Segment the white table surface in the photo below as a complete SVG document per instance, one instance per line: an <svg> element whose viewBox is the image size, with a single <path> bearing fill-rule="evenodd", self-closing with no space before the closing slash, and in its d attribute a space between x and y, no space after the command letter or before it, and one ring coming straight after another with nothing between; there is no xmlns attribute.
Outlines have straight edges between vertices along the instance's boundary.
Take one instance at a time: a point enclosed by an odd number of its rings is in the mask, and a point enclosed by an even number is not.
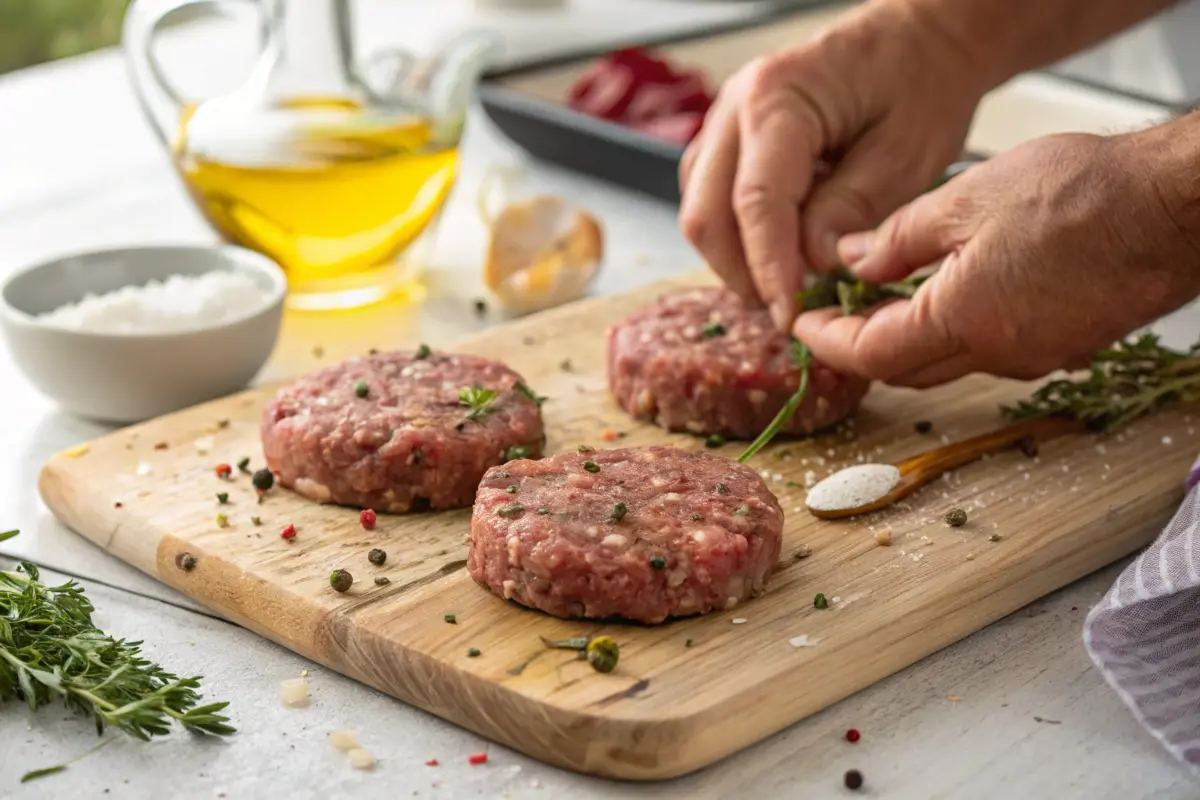
<svg viewBox="0 0 1200 800"><path fill-rule="evenodd" d="M149 653L177 672L202 675L209 696L229 700L239 733L224 743L176 735L146 745L123 737L63 773L20 787L19 775L82 753L96 741L90 726L54 707L34 715L12 702L0 714L0 797L329 797L333 791L360 797L663 797L694 798L850 796L840 785L843 771L858 767L867 777L865 796L885 798L1197 797L1200 784L1142 731L1093 668L1080 643L1081 618L1117 575L1115 567L1091 576L712 768L674 782L648 786L611 783L552 769L318 667L246 631L212 617L178 594L108 556L52 520L35 493L36 470L50 454L104 432L102 427L64 415L33 390L0 350L4 426L0 440L0 526L22 528L23 535L0 546L0 551L82 577L98 608L97 622L112 635L145 639ZM117 54L106 52L0 78L0 274L62 252L112 244L154 241L213 241L136 110ZM673 208L610 186L529 162L476 115L471 119L459 188L449 205L433 263L433 293L424 307L351 330L322 317L289 317L280 349L263 378L309 370L315 343L353 353L375 344L444 343L496 320L477 320L473 312L484 232L474 213L474 190L484 170L495 163L521 167L525 189L566 194L602 218L609 252L596 292L615 292L700 264L677 233ZM1161 112L1080 92L1036 77L1022 80L981 116L979 135L992 142L1041 132L1029 118L1054 105L1053 128L1131 127ZM593 15L584 29L565 18L575 45L589 37L618 38L629 3L575 1ZM352 728L381 761L372 773L353 773L324 738L329 729ZM278 682L311 669L313 704L303 710L282 707ZM1165 324L1176 344L1193 340L1198 317L1186 311ZM696 14L682 3L660 0L661 25ZM488 748L489 764L471 768L466 755ZM864 740L852 747L841 738L848 727L861 729ZM731 15L743 13L740 3L703 3Z"/></svg>

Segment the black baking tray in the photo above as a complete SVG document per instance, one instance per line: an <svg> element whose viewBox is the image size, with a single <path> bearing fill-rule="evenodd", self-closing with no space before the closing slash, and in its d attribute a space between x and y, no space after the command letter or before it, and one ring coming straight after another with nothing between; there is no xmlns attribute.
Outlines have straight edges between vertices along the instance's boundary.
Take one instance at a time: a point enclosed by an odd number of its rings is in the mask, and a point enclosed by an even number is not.
<svg viewBox="0 0 1200 800"><path fill-rule="evenodd" d="M511 141L536 158L677 204L680 199L677 171L683 148L623 126L571 110L565 103L551 102L502 84L507 79L525 76L558 67L581 66L622 46L659 47L759 27L829 6L844 4L844 0L796 0L780 5L756 18L690 31L686 33L637 42L611 43L583 52L516 63L486 75L480 85L480 102L487 116ZM1055 72L1054 78L1099 89L1113 94L1162 105L1161 101ZM963 164L985 160L984 154L967 153L949 171L956 172Z"/></svg>

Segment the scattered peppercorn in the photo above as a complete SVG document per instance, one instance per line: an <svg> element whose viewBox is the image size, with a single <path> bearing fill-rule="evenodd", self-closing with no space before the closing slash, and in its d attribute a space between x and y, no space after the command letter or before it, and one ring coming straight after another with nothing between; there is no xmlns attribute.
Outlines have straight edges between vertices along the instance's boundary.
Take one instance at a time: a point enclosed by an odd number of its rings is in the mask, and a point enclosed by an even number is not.
<svg viewBox="0 0 1200 800"><path fill-rule="evenodd" d="M280 537L286 540L290 540L295 537L297 532L294 524L288 523L281 531Z"/></svg>
<svg viewBox="0 0 1200 800"><path fill-rule="evenodd" d="M378 355L380 351L376 348L372 347L373 348L369 348L367 352L368 356L373 356Z"/></svg>
<svg viewBox="0 0 1200 800"><path fill-rule="evenodd" d="M850 728L845 735L848 742L855 743L859 741L861 737L860 732L856 729Z"/></svg>
<svg viewBox="0 0 1200 800"><path fill-rule="evenodd" d="M237 462L237 467L240 472L244 473L248 473L251 471L249 470L250 458L248 457L244 457Z"/></svg>
<svg viewBox="0 0 1200 800"><path fill-rule="evenodd" d="M1024 455L1030 458L1036 458L1039 452L1038 442L1031 436L1023 436L1018 442L1018 446Z"/></svg>
<svg viewBox="0 0 1200 800"><path fill-rule="evenodd" d="M724 436L717 434L712 434L705 439L705 446L708 448L718 448L722 446L727 442Z"/></svg>
<svg viewBox="0 0 1200 800"><path fill-rule="evenodd" d="M471 765L480 765L486 763L488 759L488 756L486 752L482 752L478 753L472 754L467 758Z"/></svg>
<svg viewBox="0 0 1200 800"><path fill-rule="evenodd" d="M377 513L372 509L363 509L360 513L359 521L361 526L367 530L371 530L374 528L377 521Z"/></svg>
<svg viewBox="0 0 1200 800"><path fill-rule="evenodd" d="M822 592L815 595L813 606L818 609L827 609L829 605L827 598Z"/></svg>
<svg viewBox="0 0 1200 800"><path fill-rule="evenodd" d="M160 441L154 444L154 450L163 450L168 449L169 445L167 441Z"/></svg>
<svg viewBox="0 0 1200 800"><path fill-rule="evenodd" d="M915 423L914 428L916 433L924 435L930 433L933 429L933 424L931 421L923 420Z"/></svg>
<svg viewBox="0 0 1200 800"><path fill-rule="evenodd" d="M254 526L261 526L262 522L261 518L258 516L250 516L250 520Z"/></svg>
<svg viewBox="0 0 1200 800"><path fill-rule="evenodd" d="M218 478L223 479L228 479L232 473L232 468L227 464L222 463L215 466L215 473Z"/></svg>
<svg viewBox="0 0 1200 800"><path fill-rule="evenodd" d="M724 494L729 492L727 486L723 483L717 483L716 486L716 492L719 494Z"/></svg>
<svg viewBox="0 0 1200 800"><path fill-rule="evenodd" d="M262 492L270 490L274 485L275 481L275 477L271 470L266 468L262 468L254 472L252 478L252 483L254 488Z"/></svg>
<svg viewBox="0 0 1200 800"><path fill-rule="evenodd" d="M653 569L658 570L663 570L666 566L666 559L661 556L653 556L649 562Z"/></svg>
<svg viewBox="0 0 1200 800"><path fill-rule="evenodd" d="M176 560L177 566L185 572L192 571L195 567L197 562L195 557L189 553L181 553Z"/></svg>
<svg viewBox="0 0 1200 800"><path fill-rule="evenodd" d="M559 366L560 370L564 372L571 372L573 368L571 360L568 358L562 361Z"/></svg>
<svg viewBox="0 0 1200 800"><path fill-rule="evenodd" d="M231 422L228 418L217 420L217 427L219 430L228 428Z"/></svg>
<svg viewBox="0 0 1200 800"><path fill-rule="evenodd" d="M376 586L382 586L390 584L390 578L383 576L378 576L373 579Z"/></svg>
<svg viewBox="0 0 1200 800"><path fill-rule="evenodd" d="M623 519L627 511L627 507L625 503L619 502L614 504L611 515L612 521L619 522Z"/></svg>
<svg viewBox="0 0 1200 800"><path fill-rule="evenodd" d="M848 770L844 776L844 783L847 789L856 790L862 787L864 780L861 772L857 770Z"/></svg>
<svg viewBox="0 0 1200 800"><path fill-rule="evenodd" d="M517 487L514 485L510 485L506 487L506 492L514 495L517 491Z"/></svg>
<svg viewBox="0 0 1200 800"><path fill-rule="evenodd" d="M600 466L596 463L592 461L588 461L583 464L585 470L591 473L598 473L600 470Z"/></svg>
<svg viewBox="0 0 1200 800"><path fill-rule="evenodd" d="M988 538L988 541L993 543L998 542L1002 540L1002 536L995 533L991 533Z"/></svg>
<svg viewBox="0 0 1200 800"><path fill-rule="evenodd" d="M715 322L710 322L703 326L702 332L705 337L711 338L721 336L726 333L726 329L721 323Z"/></svg>
<svg viewBox="0 0 1200 800"><path fill-rule="evenodd" d="M223 513L218 513L216 516L216 522L219 527L224 528L229 526L227 515Z"/></svg>
<svg viewBox="0 0 1200 800"><path fill-rule="evenodd" d="M384 564L387 558L387 554L384 550L377 548L372 548L368 554L368 561L372 564L378 566Z"/></svg>
<svg viewBox="0 0 1200 800"><path fill-rule="evenodd" d="M344 593L350 589L353 583L353 577L350 572L342 569L337 569L332 572L329 579L330 585L334 590L340 593Z"/></svg>
<svg viewBox="0 0 1200 800"><path fill-rule="evenodd" d="M427 359L432 353L432 349L426 344L421 342L415 353L415 359L420 360Z"/></svg>
<svg viewBox="0 0 1200 800"><path fill-rule="evenodd" d="M456 614L444 614L444 621L448 624L457 624Z"/></svg>
<svg viewBox="0 0 1200 800"><path fill-rule="evenodd" d="M687 648L691 648L694 644L694 640L690 638L688 638L685 642L685 647Z"/></svg>
<svg viewBox="0 0 1200 800"><path fill-rule="evenodd" d="M425 764L427 766L434 767L439 765L439 761L435 758L426 761Z"/></svg>
<svg viewBox="0 0 1200 800"><path fill-rule="evenodd" d="M947 512L944 518L945 523L951 527L960 527L966 524L968 520L968 516L965 510L956 507Z"/></svg>
<svg viewBox="0 0 1200 800"><path fill-rule="evenodd" d="M120 509L124 506L123 502L119 501L114 501L113 507L116 509Z"/></svg>
<svg viewBox="0 0 1200 800"><path fill-rule="evenodd" d="M481 318L487 315L488 309L486 302L482 299L476 299L474 302L474 310L476 315Z"/></svg>
<svg viewBox="0 0 1200 800"><path fill-rule="evenodd" d="M607 636L598 636L589 641L585 650L587 662L598 672L607 673L614 671L619 659L619 648L615 641Z"/></svg>
<svg viewBox="0 0 1200 800"><path fill-rule="evenodd" d="M479 657L481 655L481 651L477 648L472 647L468 649L467 654L468 657L473 658Z"/></svg>
<svg viewBox="0 0 1200 800"><path fill-rule="evenodd" d="M526 459L530 456L530 450L528 447L521 445L515 445L509 447L506 452L506 461Z"/></svg>
<svg viewBox="0 0 1200 800"><path fill-rule="evenodd" d="M355 395L360 398L365 398L369 394L369 389L365 381L361 380L356 382L354 389Z"/></svg>
<svg viewBox="0 0 1200 800"><path fill-rule="evenodd" d="M221 504L227 504L229 495L228 493L222 492L216 494L217 501Z"/></svg>

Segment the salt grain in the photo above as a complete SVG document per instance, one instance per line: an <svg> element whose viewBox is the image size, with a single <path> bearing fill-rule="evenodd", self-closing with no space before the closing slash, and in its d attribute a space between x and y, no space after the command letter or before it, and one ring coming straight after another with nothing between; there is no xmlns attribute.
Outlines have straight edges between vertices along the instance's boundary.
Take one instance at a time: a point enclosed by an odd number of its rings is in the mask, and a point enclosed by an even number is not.
<svg viewBox="0 0 1200 800"><path fill-rule="evenodd" d="M1168 446L1174 442L1170 436L1162 436L1162 444Z"/></svg>
<svg viewBox="0 0 1200 800"><path fill-rule="evenodd" d="M76 303L67 304L37 317L38 322L52 327L96 333L121 334L149 334L184 331L202 326L217 325L246 316L262 307L268 296L257 281L248 275L228 270L214 270L197 275L173 275L162 281L151 281L141 286L131 285L100 295L88 294Z"/></svg>
<svg viewBox="0 0 1200 800"><path fill-rule="evenodd" d="M745 618L735 618L731 620L732 624L737 625L743 624L749 621Z"/></svg>
<svg viewBox="0 0 1200 800"><path fill-rule="evenodd" d="M146 476L150 474L153 469L152 465L146 462L140 462L136 469L136 474L139 476Z"/></svg>
<svg viewBox="0 0 1200 800"><path fill-rule="evenodd" d="M807 634L794 637L788 640L789 645L795 648L808 647L814 646L817 643L809 638Z"/></svg>

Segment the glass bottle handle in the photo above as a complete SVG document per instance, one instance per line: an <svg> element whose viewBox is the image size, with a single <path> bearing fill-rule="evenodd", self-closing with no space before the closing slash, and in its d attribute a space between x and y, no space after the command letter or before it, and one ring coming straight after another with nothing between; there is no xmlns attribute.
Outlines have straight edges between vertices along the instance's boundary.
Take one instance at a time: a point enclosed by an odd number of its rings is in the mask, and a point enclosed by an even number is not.
<svg viewBox="0 0 1200 800"><path fill-rule="evenodd" d="M164 19L170 14L180 9L201 6L259 6L258 0L134 0L128 8L123 23L122 44L136 97L143 112L158 137L169 149L176 135L185 103L164 75L153 51L155 40ZM265 48L270 33L264 29L259 46Z"/></svg>

